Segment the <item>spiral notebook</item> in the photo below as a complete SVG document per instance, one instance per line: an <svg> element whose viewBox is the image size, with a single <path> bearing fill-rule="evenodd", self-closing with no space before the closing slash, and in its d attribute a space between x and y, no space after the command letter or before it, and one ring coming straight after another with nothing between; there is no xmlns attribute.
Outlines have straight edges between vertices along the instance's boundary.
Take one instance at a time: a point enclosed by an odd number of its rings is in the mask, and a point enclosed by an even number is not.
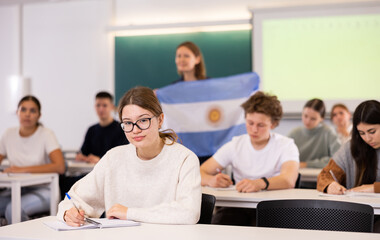
<svg viewBox="0 0 380 240"><path fill-rule="evenodd" d="M102 228L109 228L124 227L137 226L141 224L138 222L133 221L129 220L112 219L102 218L90 218L93 220L102 224ZM70 226L63 222L58 220L53 220L55 221L50 221L44 222L45 225L55 230L60 231L77 230L86 229L90 229L99 228L98 226L91 224L87 223L87 222L82 226L78 227L74 227Z"/></svg>

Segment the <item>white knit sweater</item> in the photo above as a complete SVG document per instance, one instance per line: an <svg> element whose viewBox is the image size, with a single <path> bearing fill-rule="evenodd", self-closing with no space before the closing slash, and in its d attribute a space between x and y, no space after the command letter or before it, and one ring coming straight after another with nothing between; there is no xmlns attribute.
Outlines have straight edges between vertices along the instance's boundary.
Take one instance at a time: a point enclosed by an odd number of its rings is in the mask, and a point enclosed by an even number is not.
<svg viewBox="0 0 380 240"><path fill-rule="evenodd" d="M199 168L199 161L195 154L185 147L177 143L171 145L165 145L159 155L150 160L142 160L137 157L135 146L131 144L122 146L116 147L107 152L90 173L73 185L69 192L69 194L77 207L84 210L86 215L90 217L97 217L117 203L128 207L127 219L141 222L171 224L195 224L199 220L201 201L201 180ZM57 217L63 221L64 212L74 206L66 197L59 205Z"/></svg>

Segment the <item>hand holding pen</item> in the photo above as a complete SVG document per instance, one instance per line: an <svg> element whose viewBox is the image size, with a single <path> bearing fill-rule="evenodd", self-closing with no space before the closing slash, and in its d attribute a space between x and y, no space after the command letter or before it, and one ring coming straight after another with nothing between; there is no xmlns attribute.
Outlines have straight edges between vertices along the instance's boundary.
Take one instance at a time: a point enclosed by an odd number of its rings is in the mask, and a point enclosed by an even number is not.
<svg viewBox="0 0 380 240"><path fill-rule="evenodd" d="M86 222L93 224L101 228L101 223L99 223L91 219L84 217L85 213L83 210L79 210L72 199L68 193L66 193L67 198L71 201L74 207L66 211L64 215L64 219L67 224L71 226L78 227L82 225Z"/></svg>
<svg viewBox="0 0 380 240"><path fill-rule="evenodd" d="M210 186L213 187L228 187L233 184L231 178L226 174L222 173L220 169L218 168L216 168L217 174L213 177L213 181L211 181Z"/></svg>
<svg viewBox="0 0 380 240"><path fill-rule="evenodd" d="M334 180L334 182L333 182L328 186L327 191L328 194L334 194L341 195L345 194L346 190L346 188L339 184L339 182L332 170L329 171Z"/></svg>

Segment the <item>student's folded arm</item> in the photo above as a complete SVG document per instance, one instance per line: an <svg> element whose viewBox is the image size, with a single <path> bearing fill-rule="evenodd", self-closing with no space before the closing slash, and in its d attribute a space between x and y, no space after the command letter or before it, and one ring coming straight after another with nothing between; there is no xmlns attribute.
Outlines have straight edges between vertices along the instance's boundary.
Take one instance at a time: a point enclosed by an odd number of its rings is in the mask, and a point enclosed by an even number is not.
<svg viewBox="0 0 380 240"><path fill-rule="evenodd" d="M333 159L331 159L328 164L328 165L323 168L318 176L317 181L317 190L321 192L325 192L326 194L328 186L334 181L334 180L330 172L330 170L332 171L339 182L338 183L343 186L345 186L346 179L346 175L344 171L339 167Z"/></svg>
<svg viewBox="0 0 380 240"><path fill-rule="evenodd" d="M127 213L127 219L132 220L151 223L174 224L194 224L198 222L200 216L201 200L202 193L201 190L201 179L199 169L199 161L195 155L190 155L184 162L180 171L175 199L171 202L163 203L152 207L144 208L137 208L129 207Z"/></svg>
<svg viewBox="0 0 380 240"><path fill-rule="evenodd" d="M298 176L299 162L290 160L291 161L287 161L282 164L281 169L280 175L270 178L268 178L269 184L268 190L285 189L294 188Z"/></svg>
<svg viewBox="0 0 380 240"><path fill-rule="evenodd" d="M66 197L59 203L57 217L59 220L64 221L63 217L65 212L73 207L72 200L78 208L84 210L86 216L98 218L105 211L104 206L104 186L106 171L107 167L104 166L108 164L108 160L104 161L99 161L99 163L95 165L94 169L84 177L75 183L71 188L68 193L72 199L71 201ZM108 156L106 154L103 158Z"/></svg>
<svg viewBox="0 0 380 240"><path fill-rule="evenodd" d="M11 166L9 169L10 172L29 173L54 173L63 174L65 171L65 165L63 155L60 149L57 149L52 151L49 155L49 157L51 161L51 163L41 165L29 166L21 167L15 166Z"/></svg>

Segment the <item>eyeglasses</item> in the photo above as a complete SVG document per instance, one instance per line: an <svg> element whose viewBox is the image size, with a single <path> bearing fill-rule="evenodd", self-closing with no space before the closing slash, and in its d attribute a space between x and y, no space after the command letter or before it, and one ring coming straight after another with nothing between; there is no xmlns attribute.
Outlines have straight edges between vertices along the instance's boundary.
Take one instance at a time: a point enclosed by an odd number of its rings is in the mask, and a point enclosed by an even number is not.
<svg viewBox="0 0 380 240"><path fill-rule="evenodd" d="M130 121L122 122L121 124L121 128L122 128L124 132L128 133L133 131L134 127L135 126L136 126L141 130L145 130L149 128L151 124L151 119L157 116L152 116L154 117L147 118L143 118L138 120L134 123Z"/></svg>

